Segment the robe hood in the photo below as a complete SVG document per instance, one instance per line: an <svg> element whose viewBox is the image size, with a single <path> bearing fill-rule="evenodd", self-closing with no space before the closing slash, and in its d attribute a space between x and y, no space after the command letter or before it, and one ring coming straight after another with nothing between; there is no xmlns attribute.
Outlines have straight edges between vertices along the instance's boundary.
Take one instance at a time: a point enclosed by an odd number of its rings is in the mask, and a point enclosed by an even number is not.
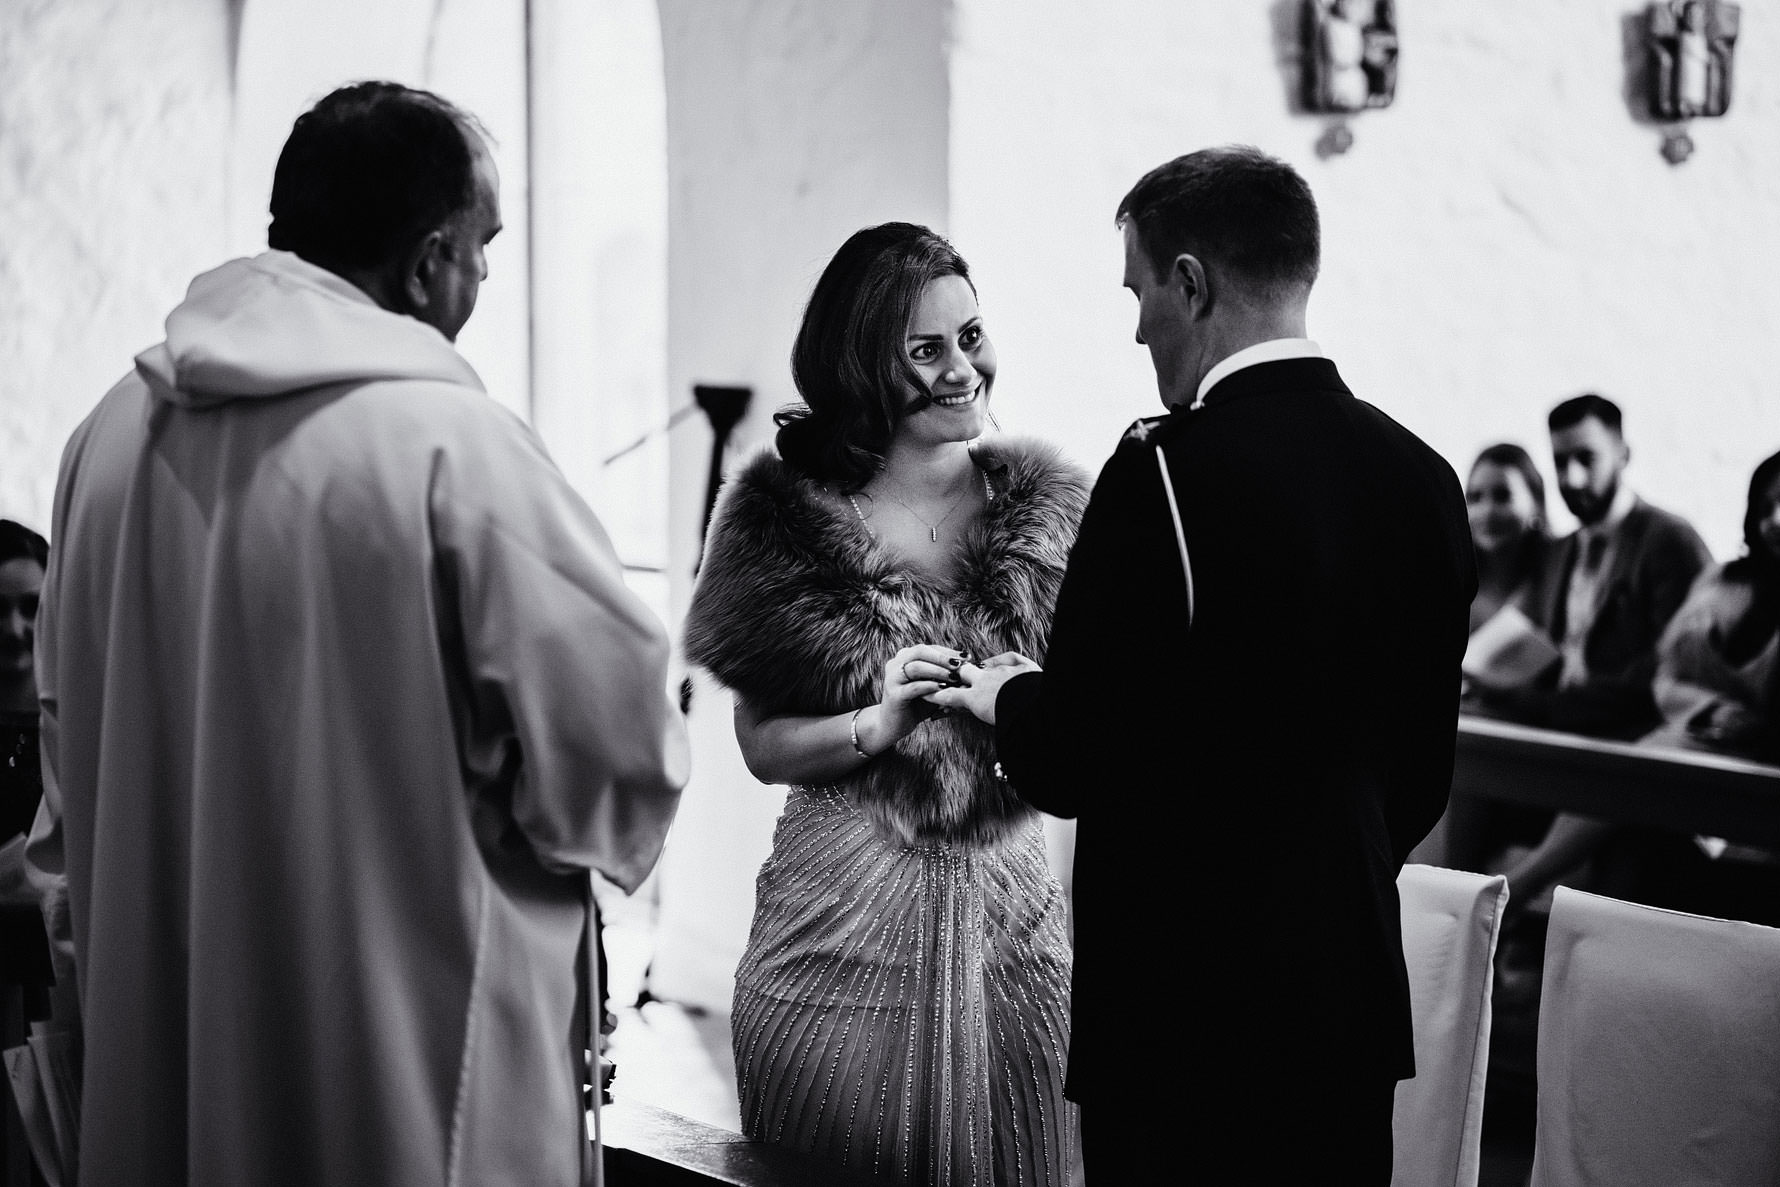
<svg viewBox="0 0 1780 1187"><path fill-rule="evenodd" d="M383 309L354 284L287 251L268 251L255 257L232 260L194 279L183 302L165 319L166 340L136 356L136 369L157 399L192 408L216 406L233 400L273 398L334 384L389 380L434 380L485 390L474 370L439 331L417 319Z"/></svg>

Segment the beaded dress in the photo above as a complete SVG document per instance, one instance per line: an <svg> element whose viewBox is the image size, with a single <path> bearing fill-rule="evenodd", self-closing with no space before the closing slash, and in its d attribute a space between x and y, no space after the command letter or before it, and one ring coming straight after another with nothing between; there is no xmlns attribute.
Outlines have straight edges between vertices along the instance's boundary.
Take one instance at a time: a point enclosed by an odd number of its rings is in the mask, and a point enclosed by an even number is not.
<svg viewBox="0 0 1780 1187"><path fill-rule="evenodd" d="M1048 868L1040 820L995 775L992 730L952 715L929 722L837 786L792 788L757 883L752 933L737 972L732 1024L744 1132L917 1185L1066 1184L1078 1162L1076 1108L1063 1097L1070 969L1063 892ZM979 465L996 479L988 509L960 543L960 577L947 588L902 568L861 531L851 512L768 456L739 473L720 503L688 622L687 655L763 712L842 712L876 701L876 674L891 653L910 643L936 640L985 656L1010 649L1041 656L1051 608L1086 490L1082 477L1043 447L1002 442L978 448Z"/></svg>

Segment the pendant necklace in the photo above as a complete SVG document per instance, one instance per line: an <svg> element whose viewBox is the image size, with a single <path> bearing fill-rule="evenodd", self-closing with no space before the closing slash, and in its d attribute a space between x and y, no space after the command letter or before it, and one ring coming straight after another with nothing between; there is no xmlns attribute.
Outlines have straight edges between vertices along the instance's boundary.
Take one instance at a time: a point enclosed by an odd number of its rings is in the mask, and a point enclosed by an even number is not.
<svg viewBox="0 0 1780 1187"><path fill-rule="evenodd" d="M931 542L938 543L938 528L951 518L970 492L968 487L955 500L944 516L934 523L929 523L904 501L887 489L883 492L907 511L919 522L928 529ZM853 495L848 493L847 497L862 525L875 541L877 535L871 528ZM979 470L983 480L986 503L993 503L994 492L987 473Z"/></svg>

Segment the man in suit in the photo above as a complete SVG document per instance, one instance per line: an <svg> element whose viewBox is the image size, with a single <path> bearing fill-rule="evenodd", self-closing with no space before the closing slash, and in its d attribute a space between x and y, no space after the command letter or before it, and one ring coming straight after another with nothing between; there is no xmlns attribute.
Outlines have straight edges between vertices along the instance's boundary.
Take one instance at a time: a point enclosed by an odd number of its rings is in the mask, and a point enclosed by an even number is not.
<svg viewBox="0 0 1780 1187"><path fill-rule="evenodd" d="M1688 521L1640 499L1622 477L1630 457L1620 408L1599 394L1585 393L1558 404L1547 416L1560 493L1580 527L1559 543L1531 601L1533 614L1560 648L1561 660L1545 684L1477 693L1484 710L1528 724L1611 739L1632 740L1656 728L1661 718L1653 695L1657 643L1699 573L1712 562L1707 547ZM1618 828L1600 820L1558 813L1537 843L1508 869L1512 907L1524 906L1595 857L1593 888L1657 905L1688 906L1681 880L1694 858L1689 841L1659 832ZM1492 811L1473 809L1454 828L1479 828Z"/></svg>
<svg viewBox="0 0 1780 1187"><path fill-rule="evenodd" d="M1704 543L1688 521L1640 499L1622 477L1630 456L1619 407L1599 394L1585 393L1558 404L1547 417L1561 498L1580 523L1577 530L1560 542L1531 603L1535 618L1546 626L1563 655L1553 685L1486 694L1485 703L1524 723L1608 738L1633 739L1649 731L1661 721L1652 690L1658 640L1697 576L1712 560Z"/></svg>
<svg viewBox="0 0 1780 1187"><path fill-rule="evenodd" d="M1449 792L1467 608L1477 583L1462 493L1451 467L1408 431L1353 395L1305 331L1306 306L1319 263L1318 213L1307 185L1289 166L1246 146L1192 152L1145 175L1118 207L1126 248L1125 282L1139 300L1137 341L1148 347L1168 416L1134 426L1101 473L1070 558L1043 670L1017 656L994 657L963 687L933 697L996 723L1002 770L1021 795L1041 810L1076 819L1076 959L1067 1091L1081 1104L1085 1164L1096 1182L1178 1182L1197 1165L1242 1167L1230 1178L1250 1183L1389 1183L1394 1083L1413 1073L1411 1025L1395 880L1406 855L1440 816ZM1161 1000L1180 1025L1161 1028L1129 1020Z"/></svg>

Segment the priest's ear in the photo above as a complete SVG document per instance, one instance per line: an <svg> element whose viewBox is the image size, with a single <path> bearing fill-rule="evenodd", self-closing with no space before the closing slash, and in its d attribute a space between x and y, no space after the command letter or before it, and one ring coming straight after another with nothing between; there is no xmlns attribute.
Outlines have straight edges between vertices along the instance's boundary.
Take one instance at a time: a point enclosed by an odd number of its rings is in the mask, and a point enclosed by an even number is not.
<svg viewBox="0 0 1780 1187"><path fill-rule="evenodd" d="M427 232L401 257L399 283L406 312L422 321L428 321L428 314L437 303L439 282L452 246L444 228L440 227Z"/></svg>

